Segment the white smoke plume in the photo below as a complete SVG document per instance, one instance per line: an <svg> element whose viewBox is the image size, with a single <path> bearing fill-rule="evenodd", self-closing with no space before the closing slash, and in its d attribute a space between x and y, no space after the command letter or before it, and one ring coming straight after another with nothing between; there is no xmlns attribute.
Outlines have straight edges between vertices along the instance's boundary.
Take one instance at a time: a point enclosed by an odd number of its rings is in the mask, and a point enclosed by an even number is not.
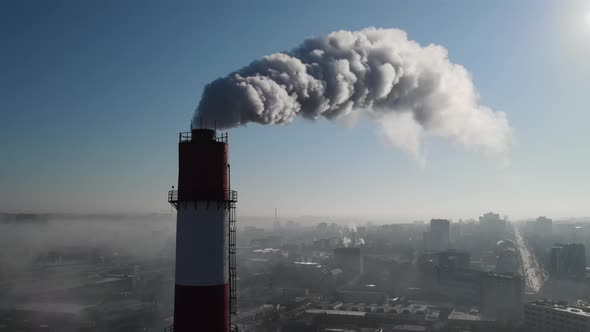
<svg viewBox="0 0 590 332"><path fill-rule="evenodd" d="M251 122L262 124L289 124L297 115L313 120L324 118L331 120L362 114L376 123L381 134L393 145L412 155L419 161L423 160L422 146L425 135L449 138L472 150L501 155L508 151L512 138L512 131L505 114L479 104L479 97L469 73L462 65L450 63L445 47L432 44L424 47L409 39L403 30L369 28L358 31L337 31L324 36L310 38L291 51L268 55L225 77L217 79L206 86L194 117L197 124L199 118L215 122L218 128L237 127Z"/></svg>
<svg viewBox="0 0 590 332"><path fill-rule="evenodd" d="M347 247L352 244L352 240L349 238L345 236L346 237L343 237L341 242L344 247Z"/></svg>

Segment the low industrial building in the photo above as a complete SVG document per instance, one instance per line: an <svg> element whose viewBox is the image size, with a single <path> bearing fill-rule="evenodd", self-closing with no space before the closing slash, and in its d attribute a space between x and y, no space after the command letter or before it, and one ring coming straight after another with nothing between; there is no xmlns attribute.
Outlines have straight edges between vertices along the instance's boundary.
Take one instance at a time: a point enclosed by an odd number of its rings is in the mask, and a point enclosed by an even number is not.
<svg viewBox="0 0 590 332"><path fill-rule="evenodd" d="M549 300L539 300L524 304L524 320L527 331L542 332L551 332L555 331L564 332L585 332L590 331L590 307L585 307L571 306L564 302L556 302Z"/></svg>

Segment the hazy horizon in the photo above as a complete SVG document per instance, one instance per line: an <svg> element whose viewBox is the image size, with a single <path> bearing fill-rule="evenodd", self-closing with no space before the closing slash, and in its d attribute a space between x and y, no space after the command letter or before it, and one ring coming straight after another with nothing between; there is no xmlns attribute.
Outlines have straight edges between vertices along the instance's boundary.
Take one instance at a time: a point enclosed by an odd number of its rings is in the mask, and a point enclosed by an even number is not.
<svg viewBox="0 0 590 332"><path fill-rule="evenodd" d="M323 222L341 225L353 225L357 226L370 224L375 225L398 224L412 224L416 222L427 224L433 219L449 219L452 223L465 222L479 222L478 218L484 215L483 211L480 215L466 216L438 216L434 215L418 218L403 216L370 216L364 215L353 216L321 215L278 215L276 219L273 215L240 215L237 220L239 228L250 226L272 228L275 221L283 225L292 222L305 226L314 226ZM0 222L3 216L24 215L31 215L44 218L43 220L60 222L65 221L94 221L101 220L105 222L119 222L134 221L149 218L170 219L170 227L175 224L176 213L121 213L103 214L47 213L35 213L19 212L13 213L0 211ZM539 217L549 217L555 224L568 223L581 223L590 222L590 216L571 216L567 217L533 216L515 218L499 213L502 218L507 218L508 221L518 223L535 220ZM26 224L31 220L25 218L21 223ZM19 221L12 221L11 224L19 224ZM496 213L495 211L485 211L489 212Z"/></svg>

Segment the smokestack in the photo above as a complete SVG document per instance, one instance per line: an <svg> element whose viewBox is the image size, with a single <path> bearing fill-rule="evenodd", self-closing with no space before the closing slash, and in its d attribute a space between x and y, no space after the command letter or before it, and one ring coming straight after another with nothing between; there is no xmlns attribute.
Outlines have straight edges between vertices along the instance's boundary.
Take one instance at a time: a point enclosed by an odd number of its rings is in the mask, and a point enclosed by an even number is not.
<svg viewBox="0 0 590 332"><path fill-rule="evenodd" d="M230 327L230 315L235 307L235 206L237 199L237 192L230 190L227 135L217 136L216 130L199 128L179 135L179 158L178 191L170 190L168 200L177 210L176 265L174 327L175 332L209 331L214 332L228 332Z"/></svg>
<svg viewBox="0 0 590 332"><path fill-rule="evenodd" d="M439 45L422 46L409 38L403 30L369 28L358 31L339 31L323 36L309 38L290 51L268 55L226 76L209 83L204 90L195 115L215 121L219 128L229 128L254 123L266 125L291 123L297 115L310 120L324 118L329 120L364 117L374 122L379 132L394 146L422 160L422 142L424 137L433 136L451 139L469 149L499 156L507 152L512 141L512 131L505 114L479 104L479 97L469 73L463 66L450 62L447 50Z"/></svg>

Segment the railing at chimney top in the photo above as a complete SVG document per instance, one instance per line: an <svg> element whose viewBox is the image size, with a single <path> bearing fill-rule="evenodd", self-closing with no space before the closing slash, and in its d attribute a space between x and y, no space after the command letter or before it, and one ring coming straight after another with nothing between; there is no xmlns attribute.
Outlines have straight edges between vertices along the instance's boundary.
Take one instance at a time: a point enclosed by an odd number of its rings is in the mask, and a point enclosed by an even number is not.
<svg viewBox="0 0 590 332"><path fill-rule="evenodd" d="M179 142L191 142L192 140L192 132L180 132L179 135ZM219 135L215 135L215 141L227 144L228 142L228 134L226 133L222 133Z"/></svg>
<svg viewBox="0 0 590 332"><path fill-rule="evenodd" d="M224 201L234 203L238 201L238 196L237 191L233 190L226 190ZM178 190L170 190L168 193L168 202L174 205L178 204Z"/></svg>
<svg viewBox="0 0 590 332"><path fill-rule="evenodd" d="M230 332L238 332L238 326L234 324L230 324ZM174 332L174 327L173 325L169 325L171 326L166 327L164 331L165 332Z"/></svg>

